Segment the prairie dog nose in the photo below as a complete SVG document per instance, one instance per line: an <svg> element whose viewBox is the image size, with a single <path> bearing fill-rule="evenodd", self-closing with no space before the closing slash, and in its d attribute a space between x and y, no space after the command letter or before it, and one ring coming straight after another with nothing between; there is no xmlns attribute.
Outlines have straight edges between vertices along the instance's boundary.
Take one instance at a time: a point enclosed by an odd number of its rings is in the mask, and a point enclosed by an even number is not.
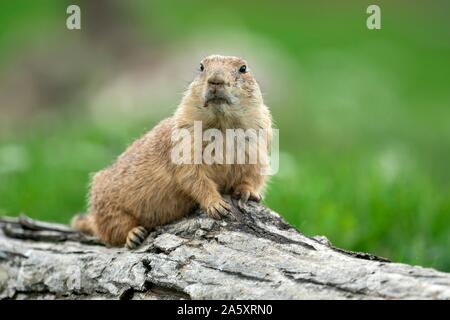
<svg viewBox="0 0 450 320"><path fill-rule="evenodd" d="M225 81L223 77L217 74L213 74L208 80L208 84L214 86L223 86L225 83Z"/></svg>

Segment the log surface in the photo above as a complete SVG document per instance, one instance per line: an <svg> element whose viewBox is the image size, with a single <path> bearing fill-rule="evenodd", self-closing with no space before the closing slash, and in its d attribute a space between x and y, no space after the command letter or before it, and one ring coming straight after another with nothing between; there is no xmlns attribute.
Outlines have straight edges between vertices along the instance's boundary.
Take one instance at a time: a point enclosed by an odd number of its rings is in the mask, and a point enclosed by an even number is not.
<svg viewBox="0 0 450 320"><path fill-rule="evenodd" d="M66 226L31 220L25 216L18 218L0 218L0 299L37 299L41 298L70 299L450 299L450 275L433 269L390 262L386 259L365 253L358 253L336 248L324 237L307 237L289 225L276 213L262 205L251 202L244 206L234 206L235 219L213 220L199 210L187 217L154 230L139 249L132 251L121 248L107 248L94 239L75 232Z"/></svg>

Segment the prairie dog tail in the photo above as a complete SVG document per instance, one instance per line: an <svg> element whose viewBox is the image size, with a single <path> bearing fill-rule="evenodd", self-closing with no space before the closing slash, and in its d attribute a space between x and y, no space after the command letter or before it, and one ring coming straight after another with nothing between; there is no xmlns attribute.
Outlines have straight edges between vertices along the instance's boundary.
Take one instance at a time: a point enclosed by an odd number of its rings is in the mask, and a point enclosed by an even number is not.
<svg viewBox="0 0 450 320"><path fill-rule="evenodd" d="M72 218L71 223L71 227L83 233L90 235L94 235L95 233L95 225L91 214L77 214Z"/></svg>

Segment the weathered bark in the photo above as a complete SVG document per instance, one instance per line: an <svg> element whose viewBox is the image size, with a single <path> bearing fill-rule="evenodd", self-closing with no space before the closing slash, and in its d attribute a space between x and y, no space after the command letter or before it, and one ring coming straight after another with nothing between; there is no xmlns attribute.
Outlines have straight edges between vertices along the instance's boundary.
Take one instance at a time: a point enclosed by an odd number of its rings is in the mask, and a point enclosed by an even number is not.
<svg viewBox="0 0 450 320"><path fill-rule="evenodd" d="M93 239L75 232L63 225L38 222L25 217L17 218L0 218L0 248L0 298L59 298L80 299L103 298L142 299L403 299L450 299L450 275L430 269L389 262L385 259L364 253L355 253L333 247L324 237L308 237L300 233L288 224L276 213L259 204L251 203L234 209L236 220L227 219L216 222L199 211L179 221L156 229L138 250L131 251L121 248L107 248Z"/></svg>

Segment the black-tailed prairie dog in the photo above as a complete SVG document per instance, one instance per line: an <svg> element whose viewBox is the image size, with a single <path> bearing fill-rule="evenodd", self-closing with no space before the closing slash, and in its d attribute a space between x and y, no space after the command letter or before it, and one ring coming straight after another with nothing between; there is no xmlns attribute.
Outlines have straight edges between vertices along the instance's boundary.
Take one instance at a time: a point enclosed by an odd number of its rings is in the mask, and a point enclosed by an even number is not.
<svg viewBox="0 0 450 320"><path fill-rule="evenodd" d="M201 124L201 134L212 128L223 135L223 143L231 142L225 133L230 129L271 130L271 117L268 109L265 105L258 85L245 61L241 58L229 56L211 55L202 60L197 74L185 93L174 115L162 121L151 130L130 145L117 159L112 165L94 175L91 184L89 198L89 208L87 214L75 216L71 223L74 228L97 237L104 243L115 246L125 245L131 249L139 246L152 228L182 217L198 206L214 219L231 214L229 204L222 196L228 194L245 202L249 200L259 201L267 176L262 173L267 161L247 162L207 162L178 163L173 159L175 143L179 149L180 143L194 154L194 138L175 140L176 132L194 133L195 124ZM245 159L248 160L250 150L257 150L259 155L267 155L271 137L270 133L265 136L265 144L256 143L253 139L245 138L251 145L245 149ZM200 144L201 151L206 151L207 143L203 140ZM224 148L224 153L230 151ZM232 160L237 160L233 154Z"/></svg>

